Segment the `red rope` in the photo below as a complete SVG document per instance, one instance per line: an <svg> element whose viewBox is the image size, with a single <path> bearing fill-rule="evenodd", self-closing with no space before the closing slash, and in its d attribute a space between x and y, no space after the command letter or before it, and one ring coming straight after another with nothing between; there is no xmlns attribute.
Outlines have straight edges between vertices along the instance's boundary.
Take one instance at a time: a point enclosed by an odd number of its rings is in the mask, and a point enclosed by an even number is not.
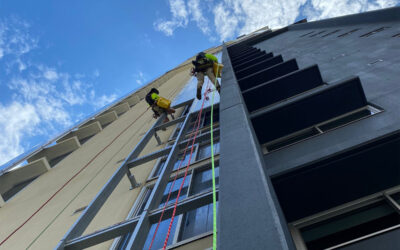
<svg viewBox="0 0 400 250"><path fill-rule="evenodd" d="M195 133L192 143L190 155L189 160L187 164L185 172L177 197L175 201L173 213L171 219L168 230L167 235L164 242L163 249L164 250L166 249L167 244L171 230L175 215L180 195L182 189L186 178L193 153L194 145L199 129L199 126L198 126ZM204 99L199 113L200 117L204 106L204 102L207 98L209 92L207 87L205 94L204 95Z"/></svg>
<svg viewBox="0 0 400 250"><path fill-rule="evenodd" d="M148 109L147 109L142 113L131 123L123 130L107 145L100 151L85 165L76 173L66 182L45 202L30 216L19 226L12 232L2 241L0 242L0 246L4 244L8 239L24 226L28 222L44 207L65 187L77 176L85 169L103 152L112 144L130 127L140 118L141 118Z"/></svg>
<svg viewBox="0 0 400 250"><path fill-rule="evenodd" d="M197 117L196 122L195 122L191 133L187 144L186 145L183 153L183 157L185 157L188 148L193 135L194 133L195 135L194 139L195 139L200 126L201 116L204 105L204 103L206 99L207 93L208 95L209 82L208 82L202 105ZM182 160L179 165L174 178L172 185L170 186L169 193L158 222L157 226L153 235L151 243L149 247L149 250L151 250L153 244L161 222L166 208L167 206L175 183L180 169L183 162L183 160ZM179 199L180 192L182 188L185 181L187 169L186 168L185 176L181 185L180 189L178 193L178 198L176 199ZM193 142L192 144L191 153L189 158L189 162L188 164L189 166L190 162L193 150Z"/></svg>

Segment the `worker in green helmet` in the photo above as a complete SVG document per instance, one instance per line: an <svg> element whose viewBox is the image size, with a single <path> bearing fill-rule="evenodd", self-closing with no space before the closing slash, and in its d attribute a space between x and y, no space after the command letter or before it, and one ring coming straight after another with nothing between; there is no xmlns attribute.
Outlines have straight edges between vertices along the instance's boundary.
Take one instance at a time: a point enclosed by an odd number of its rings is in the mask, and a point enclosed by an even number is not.
<svg viewBox="0 0 400 250"><path fill-rule="evenodd" d="M198 81L197 86L197 94L196 96L200 101L201 97L201 93L205 75L207 75L209 79L215 86L218 92L220 93L220 85L218 81L216 79L213 69L214 62L218 64L218 60L217 57L211 54L201 52L196 56L196 60L192 61L192 63L194 66L191 70L191 75L192 75L196 76Z"/></svg>
<svg viewBox="0 0 400 250"><path fill-rule="evenodd" d="M163 122L168 122L169 120L167 116L169 114L171 115L176 112L175 111L174 109L169 107L165 108L163 108L158 105L157 106L157 101L160 99L159 92L156 88L152 88L147 94L145 98L146 102L150 105L154 113L152 117L157 118L162 115L161 114L165 113L166 114L165 119Z"/></svg>

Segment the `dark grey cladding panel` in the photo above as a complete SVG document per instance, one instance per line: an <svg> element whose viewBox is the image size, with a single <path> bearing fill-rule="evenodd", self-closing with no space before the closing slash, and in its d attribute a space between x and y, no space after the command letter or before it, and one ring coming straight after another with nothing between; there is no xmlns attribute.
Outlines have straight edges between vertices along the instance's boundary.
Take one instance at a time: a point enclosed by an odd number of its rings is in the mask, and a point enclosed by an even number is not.
<svg viewBox="0 0 400 250"><path fill-rule="evenodd" d="M218 249L293 249L293 244L273 191L271 181L266 175L261 152L250 123L247 112L242 100L240 91L225 49L221 60L225 66L222 78L220 109L220 122L221 130L220 141L221 145L218 225Z"/></svg>
<svg viewBox="0 0 400 250"><path fill-rule="evenodd" d="M263 69L271 67L283 62L283 59L281 55L279 55L272 58L268 58L266 59L253 64L245 68L238 68L235 73L236 73L236 77L240 79L246 76L254 73Z"/></svg>
<svg viewBox="0 0 400 250"><path fill-rule="evenodd" d="M394 7L390 8L362 13L344 16L323 20L301 24L297 24L295 25L289 26L289 30L311 29L331 27L350 25L361 24L375 23L382 22L387 22L400 21L400 7Z"/></svg>
<svg viewBox="0 0 400 250"><path fill-rule="evenodd" d="M239 50L232 53L230 53L231 60L233 61L239 59L239 58L249 54L251 54L255 52L260 52L260 50L256 48L252 47L247 48L249 49Z"/></svg>
<svg viewBox="0 0 400 250"><path fill-rule="evenodd" d="M257 49L250 52L242 53L234 57L235 58L231 61L233 65L237 64L241 62L246 61L250 58L254 57L256 55L261 55L266 53Z"/></svg>
<svg viewBox="0 0 400 250"><path fill-rule="evenodd" d="M295 59L292 59L285 62L278 64L273 67L268 68L252 74L241 79L238 79L239 84L242 91L254 87L258 85L272 80L279 77L290 73L299 69L299 68Z"/></svg>
<svg viewBox="0 0 400 250"><path fill-rule="evenodd" d="M246 62L242 62L239 64L233 65L233 67L235 70L239 70L245 68L246 68L259 62L265 60L269 59L273 57L273 53L268 53L266 54L260 54L251 58L250 59L245 61Z"/></svg>
<svg viewBox="0 0 400 250"><path fill-rule="evenodd" d="M299 70L266 83L247 90L243 92L243 97L246 103L248 111L251 112L260 108L267 106L316 87L323 85L322 78L319 69L317 65L314 65L307 68Z"/></svg>
<svg viewBox="0 0 400 250"><path fill-rule="evenodd" d="M352 78L334 86L322 90L311 95L305 97L297 101L265 113L261 113L251 119L259 141L262 144L292 133L319 123L367 105L367 103L359 78Z"/></svg>
<svg viewBox="0 0 400 250"><path fill-rule="evenodd" d="M277 196L286 217L287 221L294 221L354 200L383 190L400 184L400 158L399 154L400 150L400 135L396 134L385 138L318 162L272 179Z"/></svg>

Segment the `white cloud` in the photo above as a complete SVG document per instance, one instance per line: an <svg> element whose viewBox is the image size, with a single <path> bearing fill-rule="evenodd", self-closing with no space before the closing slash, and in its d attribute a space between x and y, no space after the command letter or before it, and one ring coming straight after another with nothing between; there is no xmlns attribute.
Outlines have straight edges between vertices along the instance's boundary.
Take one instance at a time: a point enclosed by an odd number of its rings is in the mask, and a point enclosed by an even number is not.
<svg viewBox="0 0 400 250"><path fill-rule="evenodd" d="M143 72L141 71L140 71L132 76L134 77L136 83L141 86L142 85L146 82L147 78Z"/></svg>
<svg viewBox="0 0 400 250"><path fill-rule="evenodd" d="M14 101L10 104L4 107L0 102L0 131L2 131L0 134L0 164L4 163L20 154L24 152L24 148L22 147L21 142L24 137L29 135L33 133L35 127L40 123L40 119L38 115L34 106L29 104Z"/></svg>
<svg viewBox="0 0 400 250"><path fill-rule="evenodd" d="M43 74L44 77L48 80L53 81L58 79L58 75L56 71L53 69L47 69Z"/></svg>
<svg viewBox="0 0 400 250"><path fill-rule="evenodd" d="M166 35L168 36L172 36L175 29L179 27L186 27L188 23L188 11L187 11L185 2L182 0L169 0L170 10L170 11L172 15L172 20L167 21L163 20L159 20L154 23L154 25L155 29L162 32Z"/></svg>
<svg viewBox="0 0 400 250"><path fill-rule="evenodd" d="M98 108L104 107L106 105L114 101L115 99L116 101L117 96L116 94L112 94L110 95L103 95L96 99L95 104L97 107Z"/></svg>
<svg viewBox="0 0 400 250"><path fill-rule="evenodd" d="M296 0L210 0L206 1L194 0L187 0L186 4L183 0L170 0L169 2L172 18L168 20L160 20L154 23L155 29L162 32L168 36L171 36L177 28L186 28L189 20L195 22L200 31L206 35L211 39L215 37L215 32L218 36L220 41L232 39L241 34L247 34L266 26L274 29L286 26L292 24L300 14L307 17L310 21L357 13L395 6L399 4L400 0ZM213 19L214 24L213 31L208 22Z"/></svg>
<svg viewBox="0 0 400 250"><path fill-rule="evenodd" d="M214 13L215 17L214 22L216 29L221 41L223 41L233 36L238 25L239 21L235 14L224 5L225 4L219 3L214 10Z"/></svg>
<svg viewBox="0 0 400 250"><path fill-rule="evenodd" d="M33 37L28 33L24 32L30 25L26 22L22 20L15 17L0 19L0 59L7 55L13 55L19 57L29 52L37 47L38 43L38 39Z"/></svg>
<svg viewBox="0 0 400 250"><path fill-rule="evenodd" d="M197 26L203 33L207 35L210 34L211 30L210 31L208 20L205 18L201 7L200 0L189 0L188 3L188 8L193 20L196 22Z"/></svg>
<svg viewBox="0 0 400 250"><path fill-rule="evenodd" d="M211 29L210 29L208 20L205 17L203 13L203 4L200 3L200 0L189 0L186 4L184 0L169 0L170 11L173 17L169 20L164 20L162 19L155 22L154 25L155 29L162 32L168 36L172 36L174 32L177 28L186 28L190 20L194 21L201 32L207 35L211 34Z"/></svg>
<svg viewBox="0 0 400 250"><path fill-rule="evenodd" d="M34 49L39 49L37 40L30 37L30 26L27 22L14 18L4 21L0 19L0 62L6 66L6 75L1 79L3 91L11 98L0 100L0 165L20 154L29 148L31 138L40 136L43 141L48 140L50 136L70 126L78 119L84 116L81 108L98 109L118 98L116 94L97 96L92 82L100 76L98 69L88 74L77 73L73 75L59 70L60 65L51 66L33 61L30 52Z"/></svg>
<svg viewBox="0 0 400 250"><path fill-rule="evenodd" d="M235 35L246 34L266 26L273 28L279 28L293 23L300 12L300 7L306 3L306 0L272 0L268 1L260 0L224 0L218 4L214 10L214 20L216 32L220 35L220 41L234 38Z"/></svg>

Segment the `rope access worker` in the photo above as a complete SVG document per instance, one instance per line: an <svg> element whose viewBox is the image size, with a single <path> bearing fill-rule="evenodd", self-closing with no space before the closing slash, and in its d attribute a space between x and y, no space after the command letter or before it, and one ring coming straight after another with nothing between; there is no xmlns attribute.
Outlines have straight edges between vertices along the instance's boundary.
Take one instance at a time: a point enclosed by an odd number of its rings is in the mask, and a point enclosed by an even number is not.
<svg viewBox="0 0 400 250"><path fill-rule="evenodd" d="M169 120L167 116L169 113L172 117L172 113L176 113L174 109L170 108L170 104L171 102L169 100L159 96L159 92L156 88L152 88L145 98L146 102L150 105L154 113L153 116L156 119L162 115L163 113L167 114L163 122L168 122Z"/></svg>
<svg viewBox="0 0 400 250"><path fill-rule="evenodd" d="M220 85L216 78L213 68L214 63L218 63L218 59L214 55L202 52L201 52L196 56L196 60L191 62L194 66L195 67L191 69L191 75L192 75L196 76L198 81L197 86L197 93L196 97L200 100L201 99L201 95L202 87L204 82L204 78L205 74L207 75L209 79L215 86L218 92L220 93Z"/></svg>

